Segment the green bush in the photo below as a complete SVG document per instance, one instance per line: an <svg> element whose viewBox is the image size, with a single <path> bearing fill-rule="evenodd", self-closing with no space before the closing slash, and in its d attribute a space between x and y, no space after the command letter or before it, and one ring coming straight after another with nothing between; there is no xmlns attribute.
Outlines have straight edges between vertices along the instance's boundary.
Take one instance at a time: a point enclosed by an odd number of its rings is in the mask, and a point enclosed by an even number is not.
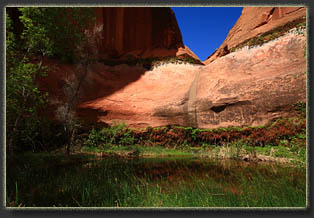
<svg viewBox="0 0 314 218"><path fill-rule="evenodd" d="M298 102L295 104L293 106L295 110L302 114L305 114L306 112L306 102L298 101L300 102Z"/></svg>
<svg viewBox="0 0 314 218"><path fill-rule="evenodd" d="M93 147L97 147L102 146L100 147L114 146L112 145L121 146L132 145L135 143L135 139L133 138L131 130L126 127L128 126L124 123L114 123L112 126L100 129L101 130L92 129L89 134L87 140L85 144L87 146Z"/></svg>
<svg viewBox="0 0 314 218"><path fill-rule="evenodd" d="M100 135L98 131L94 129L92 129L89 134L88 137L87 141L86 142L87 145L91 147L98 147L98 143L99 144L101 140L100 139Z"/></svg>
<svg viewBox="0 0 314 218"><path fill-rule="evenodd" d="M135 139L132 137L131 132L128 128L126 131L125 129L125 131L120 138L119 143L119 145L125 146L129 145L133 145L135 143Z"/></svg>

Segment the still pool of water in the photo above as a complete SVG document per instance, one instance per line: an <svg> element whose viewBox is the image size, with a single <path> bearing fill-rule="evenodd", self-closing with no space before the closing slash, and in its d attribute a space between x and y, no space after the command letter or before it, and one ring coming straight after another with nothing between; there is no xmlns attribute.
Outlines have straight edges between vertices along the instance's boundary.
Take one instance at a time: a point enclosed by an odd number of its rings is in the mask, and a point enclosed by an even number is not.
<svg viewBox="0 0 314 218"><path fill-rule="evenodd" d="M216 160L192 158L177 158L134 158L130 159L116 158L107 158L64 163L60 164L57 160L40 166L32 166L24 163L8 169L6 175L6 198L7 206L38 207L158 207L306 207L306 169L269 163L261 163L230 160Z"/></svg>

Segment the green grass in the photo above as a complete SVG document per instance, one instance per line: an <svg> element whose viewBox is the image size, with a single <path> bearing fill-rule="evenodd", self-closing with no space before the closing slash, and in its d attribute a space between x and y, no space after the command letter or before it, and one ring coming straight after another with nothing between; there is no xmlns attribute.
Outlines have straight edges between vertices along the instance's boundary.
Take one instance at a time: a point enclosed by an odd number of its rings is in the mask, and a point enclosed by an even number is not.
<svg viewBox="0 0 314 218"><path fill-rule="evenodd" d="M269 161L276 161L279 157L278 161L282 160L282 158L285 158L285 163L297 163L306 166L306 149L305 145L302 147L299 142L294 144L286 140L280 140L278 146L268 145L262 147L249 145L246 141L239 140L231 143L227 143L221 146L206 144L196 147L189 146L187 143L180 146L172 147L164 147L156 145L154 146L143 146L139 145L119 146L114 145L102 147L95 147L83 146L79 152L97 153L102 153L113 156L118 155L123 157L131 155L136 153L136 156L143 157L157 157L172 156L176 157L180 156L213 158L224 159L236 159L241 160L248 155L252 155L255 154L258 158L260 155L270 157ZM297 134L296 140L304 141L304 134Z"/></svg>
<svg viewBox="0 0 314 218"><path fill-rule="evenodd" d="M91 161L84 163L74 162L60 167L61 158L52 156L44 159L54 161L54 165L46 164L28 167L23 164L12 168L8 168L7 177L7 206L26 206L89 207L93 206L98 207L305 207L305 168L292 168L276 165L249 165L243 166L235 161L226 166L218 162L209 162L190 159L142 159L132 160L112 158L98 161Z"/></svg>
<svg viewBox="0 0 314 218"><path fill-rule="evenodd" d="M210 176L205 175L203 180L196 179L192 179L193 182L179 182L177 188L168 192L163 190L160 186L148 187L150 191L146 193L148 201L144 201L143 206L151 206L160 207L164 206L181 207L253 207L292 206L301 207L305 205L304 196L303 194L305 190L301 188L295 189L286 181L280 179L274 183L271 181L265 181L264 176L260 175L256 175L251 181L247 181L243 176L239 176L238 179L243 181L240 187L235 187L229 183L216 183ZM126 207L129 202L125 202Z"/></svg>
<svg viewBox="0 0 314 218"><path fill-rule="evenodd" d="M306 149L305 145L300 147L300 143L298 142L294 144L286 140L280 140L278 146L268 145L263 147L255 146L251 146L245 141L240 140L233 142L227 143L221 146L206 144L196 147L189 146L187 143L180 146L172 147L164 147L156 145L154 146L143 146L139 145L119 146L114 145L102 147L95 147L83 146L80 151L82 152L99 153L103 153L110 155L128 156L137 151L137 156L144 157L180 156L213 158L234 159L242 160L246 156L256 154L258 158L261 155L269 157L271 161L276 161L276 158L285 158L287 163L296 163L306 166ZM304 134L298 134L294 139L304 141Z"/></svg>
<svg viewBox="0 0 314 218"><path fill-rule="evenodd" d="M116 146L112 146L103 148L93 147L83 146L81 150L89 152L98 153L104 152L108 154L113 154L128 155L128 154L133 152L138 151L140 156L190 156L194 153L192 152L191 154L191 150L200 150L200 148L194 148L184 149L186 150L179 148L166 148L159 146L150 146L146 147L137 145L127 146Z"/></svg>
<svg viewBox="0 0 314 218"><path fill-rule="evenodd" d="M104 129L92 130L86 138L80 138L79 143L73 146L72 155L66 156L62 149L54 152L33 153L29 152L18 154L12 159L7 159L6 190L6 198L7 206L17 207L30 206L67 206L142 207L169 207L173 206L178 207L194 206L203 207L226 207L253 206L268 207L279 206L305 206L306 137L304 124L305 118L303 112L304 104L298 103L296 107L296 111L301 111L298 118L284 119L278 119L263 127L229 128L223 128L208 130L189 127L168 127L148 128L144 130L131 130L124 124L120 124ZM201 134L212 137L214 134L218 137L232 133L240 134L252 134L264 131L262 135L269 134L274 130L281 130L272 135L278 139L278 143L265 144L261 146L254 146L251 141L257 138L248 137L244 140L225 140L220 143L214 144L205 139L200 141ZM291 159L291 162L269 162L264 166L263 162L245 162L240 160L247 156L263 156L281 159ZM167 134L179 136L166 144L162 142L169 139ZM96 158L92 153L101 153L102 158ZM188 165L193 159L199 164ZM224 167L225 163L230 163L233 161L230 166ZM177 139L183 139L178 144ZM295 132L288 132L289 128ZM206 166L207 161L212 163Z"/></svg>

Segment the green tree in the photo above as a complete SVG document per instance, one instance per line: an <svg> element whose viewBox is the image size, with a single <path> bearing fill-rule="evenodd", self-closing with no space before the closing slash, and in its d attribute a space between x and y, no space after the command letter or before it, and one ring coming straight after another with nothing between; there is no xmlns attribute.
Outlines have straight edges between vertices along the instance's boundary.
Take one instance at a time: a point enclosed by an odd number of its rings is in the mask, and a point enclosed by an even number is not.
<svg viewBox="0 0 314 218"><path fill-rule="evenodd" d="M47 69L43 67L45 57L56 57L66 61L80 61L80 44L84 44L85 37L83 30L87 28L93 22L92 15L92 9L86 8L26 7L17 9L23 14L19 18L24 27L19 43L16 38L13 32L13 22L6 13L6 96L7 148L12 155L19 139L29 139L28 143L33 143L35 129L40 126L40 122L39 110L47 102L47 95L40 92L36 84L37 77L46 73ZM40 63L34 63L28 59L32 56L40 56ZM65 124L65 130L67 133L69 128ZM68 110L67 114L70 112L71 106Z"/></svg>
<svg viewBox="0 0 314 218"><path fill-rule="evenodd" d="M33 118L37 115L39 107L45 103L46 99L46 94L40 93L34 81L34 76L39 68L38 64L29 63L28 59L24 56L21 57L21 53L16 50L17 48L15 37L12 31L12 21L6 14L6 86L6 107L7 139L8 137L7 147L11 155L13 154L16 138L21 132L21 121L27 122L31 118ZM22 136L28 138L26 137L32 138L31 135L27 135Z"/></svg>
<svg viewBox="0 0 314 218"><path fill-rule="evenodd" d="M54 7L23 7L25 8L18 8L22 15L20 19L24 26L24 30L21 38L25 40L25 49L29 52L45 56L53 56L61 59L65 61L69 61L73 62L77 57L78 59L80 54L76 55L78 47L86 39L83 33L94 21L92 8Z"/></svg>

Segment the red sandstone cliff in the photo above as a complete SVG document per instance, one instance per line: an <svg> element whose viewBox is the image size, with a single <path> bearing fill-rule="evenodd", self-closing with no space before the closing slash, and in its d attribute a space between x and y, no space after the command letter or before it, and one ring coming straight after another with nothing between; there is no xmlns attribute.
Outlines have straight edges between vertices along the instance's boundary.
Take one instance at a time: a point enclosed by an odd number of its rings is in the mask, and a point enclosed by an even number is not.
<svg viewBox="0 0 314 218"><path fill-rule="evenodd" d="M289 22L302 17L306 16L306 8L302 7L244 7L242 13L240 17L232 28L229 32L225 40L216 51L205 60L204 63L207 64L229 53L232 48L243 42L248 39L253 38L275 28L283 25Z"/></svg>
<svg viewBox="0 0 314 218"><path fill-rule="evenodd" d="M303 54L306 44L306 36L300 35L288 34L275 41L266 44L260 47L228 54L205 66L169 64L144 72L139 68L129 67L125 65L113 67L94 66L93 71L89 79L90 87L98 87L98 93L108 91L95 99L84 101L79 107L78 113L81 118L94 124L98 122L102 123L123 122L133 127L162 126L170 124L207 128L238 126L263 125L272 119L280 117L289 116L294 113L293 105L301 101L306 102L306 59ZM123 80L131 81L122 87Z"/></svg>
<svg viewBox="0 0 314 218"><path fill-rule="evenodd" d="M95 8L96 20L96 26L100 28L101 39L97 41L100 55L105 58L125 58L129 56L141 57L168 56L176 56L179 48L185 50L182 40L182 36L173 12L170 8L148 7L106 7L102 8ZM186 53L190 55L188 48ZM194 59L199 59L194 55Z"/></svg>
<svg viewBox="0 0 314 218"><path fill-rule="evenodd" d="M306 60L305 56L306 42L305 26L303 26L300 33L296 31L287 32L279 38L257 47L217 56L216 61L209 63L205 66L180 64L168 64L150 69L143 68L141 65L133 66L122 64L114 66L107 66L100 62L90 65L80 93L79 103L76 109L76 113L81 120L91 124L101 123L124 122L133 127L159 126L173 124L206 128L233 126L262 125L274 118L278 117L289 116L294 113L293 104L306 101ZM275 19L278 15L278 23L282 24L283 19L290 20L294 17L304 16L304 8L284 9L266 9L272 11L265 22L256 17L256 11L264 11L266 8L246 8L242 14L246 18L250 17L251 21L246 23L238 22L235 26L241 26L239 33L233 30L233 35L227 37L227 42L233 45L242 42L241 35L245 38L252 37L251 28L256 27L255 30L261 34L277 25ZM61 108L66 97L66 84L75 73L75 66L58 64L57 62L50 60L48 65L54 69L54 73L50 74L40 83L49 92L49 96L56 101L53 106L56 112ZM134 47L125 46L130 42L120 44L114 42L106 44L106 41L99 41L103 46L100 50L103 54L108 50L116 51L110 54L123 56L135 51L150 48L147 52L152 55L155 48L159 48L163 51L170 51L166 46L173 40L161 38L155 41L153 36L140 36L144 39ZM184 52L184 48L175 48L175 55ZM122 34L119 39L126 39ZM98 16L98 22L103 18ZM284 11L285 17L280 12ZM241 15L240 20L244 20ZM145 37L150 40L145 41Z"/></svg>

